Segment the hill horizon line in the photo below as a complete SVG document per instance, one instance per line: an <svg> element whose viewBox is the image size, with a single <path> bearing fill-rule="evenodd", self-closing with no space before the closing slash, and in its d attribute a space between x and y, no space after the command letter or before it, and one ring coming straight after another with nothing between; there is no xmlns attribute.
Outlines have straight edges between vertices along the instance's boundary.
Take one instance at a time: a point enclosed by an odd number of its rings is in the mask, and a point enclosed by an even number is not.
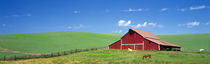
<svg viewBox="0 0 210 64"><path fill-rule="evenodd" d="M22 33L8 34L0 34L1 35L10 35L23 34L32 34L45 33L52 33L65 32L77 32L90 33L103 34L110 34L112 33L102 33L92 32L78 31L56 31L54 32L41 32L27 33ZM154 34L155 35L184 35L197 34L210 34L210 33L186 33L184 34ZM123 35L127 33L127 32L123 34L112 34L114 35ZM151 31L152 35L153 33Z"/></svg>

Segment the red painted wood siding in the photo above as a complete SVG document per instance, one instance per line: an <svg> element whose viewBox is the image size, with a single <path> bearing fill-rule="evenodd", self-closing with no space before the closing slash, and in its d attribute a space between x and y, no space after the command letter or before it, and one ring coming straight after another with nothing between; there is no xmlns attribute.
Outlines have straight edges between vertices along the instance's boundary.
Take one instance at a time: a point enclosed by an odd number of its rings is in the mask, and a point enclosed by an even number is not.
<svg viewBox="0 0 210 64"><path fill-rule="evenodd" d="M159 50L158 45L158 44L152 42L146 39L145 39L137 33L136 32L130 33L133 31L130 31L122 37L121 40L118 41L114 43L109 46L110 49L121 49L121 41L122 39L122 44L132 44L143 43L144 41L144 46L140 45L136 46L132 45L122 45L122 49L128 49L128 48L132 49L136 48L135 49L141 50L145 49L143 50Z"/></svg>
<svg viewBox="0 0 210 64"><path fill-rule="evenodd" d="M114 43L109 46L109 49L121 49L120 46L121 48L121 43L119 39L118 41Z"/></svg>

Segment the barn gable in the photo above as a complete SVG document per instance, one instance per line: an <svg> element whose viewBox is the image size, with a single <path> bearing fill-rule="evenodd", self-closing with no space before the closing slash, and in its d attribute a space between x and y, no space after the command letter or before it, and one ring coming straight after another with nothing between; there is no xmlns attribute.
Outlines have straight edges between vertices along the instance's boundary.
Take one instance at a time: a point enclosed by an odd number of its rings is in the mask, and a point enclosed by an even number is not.
<svg viewBox="0 0 210 64"><path fill-rule="evenodd" d="M180 51L179 47L180 48L179 46L166 42L161 40L156 36L149 32L139 30L133 29L129 29L129 31L122 37L121 38L121 39L110 45L109 46L110 49L126 49L131 48L129 49L144 50L166 50L166 48L172 49L173 48L178 48Z"/></svg>

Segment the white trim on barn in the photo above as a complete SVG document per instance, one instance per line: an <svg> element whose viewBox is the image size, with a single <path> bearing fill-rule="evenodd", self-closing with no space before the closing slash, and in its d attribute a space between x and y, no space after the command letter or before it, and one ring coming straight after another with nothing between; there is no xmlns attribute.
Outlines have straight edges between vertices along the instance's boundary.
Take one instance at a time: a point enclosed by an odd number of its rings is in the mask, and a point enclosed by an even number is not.
<svg viewBox="0 0 210 64"><path fill-rule="evenodd" d="M143 43L143 48L142 48L144 51L144 40Z"/></svg>
<svg viewBox="0 0 210 64"><path fill-rule="evenodd" d="M136 50L136 45L142 45L143 51L144 49L144 40L143 43L132 44L121 44L121 50L123 46L124 45L133 45L134 46L134 50ZM120 42L122 43L122 41Z"/></svg>
<svg viewBox="0 0 210 64"><path fill-rule="evenodd" d="M143 45L143 43L139 43L137 44L121 44L124 45Z"/></svg>

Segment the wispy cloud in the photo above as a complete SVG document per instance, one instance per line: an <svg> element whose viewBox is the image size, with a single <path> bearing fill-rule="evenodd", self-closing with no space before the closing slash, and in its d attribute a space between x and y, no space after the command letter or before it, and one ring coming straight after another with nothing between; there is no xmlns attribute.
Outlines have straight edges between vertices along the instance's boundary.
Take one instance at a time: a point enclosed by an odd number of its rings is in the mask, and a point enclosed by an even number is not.
<svg viewBox="0 0 210 64"><path fill-rule="evenodd" d="M140 8L136 9L130 8L128 10L124 10L122 11L129 12L142 12L144 10Z"/></svg>
<svg viewBox="0 0 210 64"><path fill-rule="evenodd" d="M121 20L119 21L118 22L118 26L128 26L132 23L131 22L129 19L127 22L125 20Z"/></svg>
<svg viewBox="0 0 210 64"><path fill-rule="evenodd" d="M177 9L177 11L181 11L182 12L186 11L186 8L180 8L182 9Z"/></svg>
<svg viewBox="0 0 210 64"><path fill-rule="evenodd" d="M147 26L147 22L145 22L142 24L133 25L130 27L135 28L146 27Z"/></svg>
<svg viewBox="0 0 210 64"><path fill-rule="evenodd" d="M154 27L158 25L155 23L148 23L148 25L150 25Z"/></svg>
<svg viewBox="0 0 210 64"><path fill-rule="evenodd" d="M113 30L112 33L119 33L117 34L124 32L121 30Z"/></svg>
<svg viewBox="0 0 210 64"><path fill-rule="evenodd" d="M156 23L150 22L145 22L142 24L138 24L134 25L136 24L130 24L132 23L131 20L125 21L126 20L121 20L119 21L118 22L118 26L121 27L121 26L134 28L138 28L151 27L157 27L161 28L165 26L161 25L160 25Z"/></svg>
<svg viewBox="0 0 210 64"><path fill-rule="evenodd" d="M169 9L167 8L162 8L161 11L167 11Z"/></svg>
<svg viewBox="0 0 210 64"><path fill-rule="evenodd" d="M31 14L29 13L25 14L16 14L10 15L14 17L26 16L31 16Z"/></svg>
<svg viewBox="0 0 210 64"><path fill-rule="evenodd" d="M3 24L0 26L5 27L6 27L6 24Z"/></svg>
<svg viewBox="0 0 210 64"><path fill-rule="evenodd" d="M85 27L85 26L81 24L77 26L67 26L68 29L79 29Z"/></svg>
<svg viewBox="0 0 210 64"><path fill-rule="evenodd" d="M195 22L190 22L183 24L178 24L178 26L186 26L187 28L191 28L195 26L199 26L200 24L200 22L194 21Z"/></svg>
<svg viewBox="0 0 210 64"><path fill-rule="evenodd" d="M205 23L205 25L210 25L210 22L206 22L208 23Z"/></svg>
<svg viewBox="0 0 210 64"><path fill-rule="evenodd" d="M188 9L193 10L197 10L202 9L207 7L204 5L200 5L202 6L192 6Z"/></svg>
<svg viewBox="0 0 210 64"><path fill-rule="evenodd" d="M134 28L138 28L151 27L157 27L161 28L165 26L161 25L160 25L156 23L150 22L145 22L142 24L133 25L130 27Z"/></svg>
<svg viewBox="0 0 210 64"><path fill-rule="evenodd" d="M80 12L76 10L72 12L76 14L79 13L80 13Z"/></svg>

